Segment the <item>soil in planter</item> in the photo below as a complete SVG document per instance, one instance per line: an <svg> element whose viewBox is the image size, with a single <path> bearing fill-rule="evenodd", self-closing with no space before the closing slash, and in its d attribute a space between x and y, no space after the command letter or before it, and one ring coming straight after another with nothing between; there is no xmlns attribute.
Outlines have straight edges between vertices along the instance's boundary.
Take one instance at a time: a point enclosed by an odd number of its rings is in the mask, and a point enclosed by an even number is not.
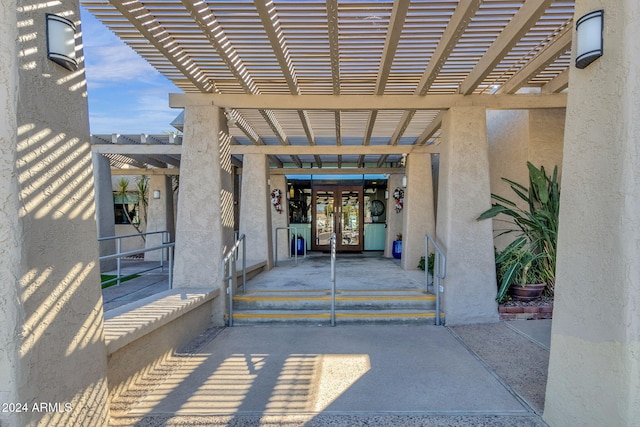
<svg viewBox="0 0 640 427"><path fill-rule="evenodd" d="M513 307L540 306L544 306L548 305L553 304L554 300L553 297L545 296L544 295L540 297L530 301L519 301L512 299L504 303L500 304L506 307Z"/></svg>

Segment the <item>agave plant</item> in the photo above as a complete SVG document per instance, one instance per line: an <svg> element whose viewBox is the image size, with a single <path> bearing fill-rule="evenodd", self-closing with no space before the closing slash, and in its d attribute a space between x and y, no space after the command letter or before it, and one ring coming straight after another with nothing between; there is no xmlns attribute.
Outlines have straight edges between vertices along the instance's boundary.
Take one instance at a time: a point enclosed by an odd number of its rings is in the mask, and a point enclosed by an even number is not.
<svg viewBox="0 0 640 427"><path fill-rule="evenodd" d="M547 254L541 253L534 253L526 237L522 236L512 242L502 251L496 255L496 267L499 286L496 300L503 303L507 298L507 293L511 285L520 285L545 283L546 277L544 262Z"/></svg>
<svg viewBox="0 0 640 427"><path fill-rule="evenodd" d="M557 165L551 176L547 175L543 166L538 168L531 163L527 162L529 174L529 187L505 178L501 179L508 183L515 194L527 203L527 209L522 209L514 202L496 194L492 194L493 203L491 208L480 215L477 219L482 220L496 217L501 214L509 217L508 221L517 227L504 230L498 234L519 233L519 238L506 248L515 249L514 245L524 250L520 245L527 246L527 250L534 259L535 270L541 274L539 283L543 282L547 284L545 291L546 295L552 295L554 290L560 194ZM497 255L496 264L499 258L501 254Z"/></svg>

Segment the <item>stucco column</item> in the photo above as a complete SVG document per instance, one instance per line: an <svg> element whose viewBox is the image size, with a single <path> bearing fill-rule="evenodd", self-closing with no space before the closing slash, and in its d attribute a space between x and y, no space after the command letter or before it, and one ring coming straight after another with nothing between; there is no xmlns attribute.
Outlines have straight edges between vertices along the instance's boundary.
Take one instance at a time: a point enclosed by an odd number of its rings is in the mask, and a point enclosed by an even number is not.
<svg viewBox="0 0 640 427"><path fill-rule="evenodd" d="M174 273L174 288L211 288L220 290L220 296L214 300L213 324L224 325L224 315L226 308L225 290L221 278L221 262L224 255L234 244L233 203L233 186L232 167L229 154L229 146L230 140L224 113L221 109L211 106L187 106L185 110L185 118L181 164L180 194L178 200L178 214L176 228L175 264Z"/></svg>
<svg viewBox="0 0 640 427"><path fill-rule="evenodd" d="M402 233L403 215L404 217L403 211L396 212L395 207L395 202L393 195L395 188L401 187L403 174L391 174L388 179L387 184L387 190L389 195L386 201L386 211L387 215L386 232L386 241L384 253L384 256L388 258L392 257L392 245L398 234Z"/></svg>
<svg viewBox="0 0 640 427"><path fill-rule="evenodd" d="M272 175L270 178L270 192L278 188L282 193L282 212L279 214L271 203L272 235L275 243L276 228L283 227L287 227L289 222L288 199L288 193L286 175ZM274 248L277 250L277 259L282 260L289 258L290 248L290 243L288 238L289 234L286 230L277 231L278 239L278 248ZM274 252L274 261L276 256Z"/></svg>
<svg viewBox="0 0 640 427"><path fill-rule="evenodd" d="M114 205L111 177L110 163L108 158L98 153L92 153L92 158L95 186L96 220L98 231L98 237L107 237L116 235L115 228ZM107 240L99 243L99 256L110 255L116 253L116 245L115 240ZM100 271L108 271L116 269L116 259L100 261Z"/></svg>
<svg viewBox="0 0 640 427"><path fill-rule="evenodd" d="M3 58L0 64L0 103L2 110L0 117L0 198L2 202L0 212L0 238L3 243L0 258L0 300L2 304L0 311L0 373L0 402L19 402L23 396L19 392L21 386L20 357L20 345L19 332L22 324L23 310L19 302L20 294L19 278L23 270L21 263L21 249L23 237L22 223L19 219L18 183L15 176L15 163L17 156L17 126L19 67L16 41L18 37L16 12L18 3L10 0L3 3L4 14L0 14L0 27L2 31L0 38L0 54ZM4 413L0 411L0 425L19 426L21 420L18 414Z"/></svg>
<svg viewBox="0 0 640 427"><path fill-rule="evenodd" d="M245 154L243 158L240 216L240 232L245 234L245 239L247 260L254 261L267 261L267 269L272 268L273 258L271 219L272 206L268 181L269 174L268 167L268 159L266 155L258 154ZM282 196L282 203L286 203L285 186Z"/></svg>
<svg viewBox="0 0 640 427"><path fill-rule="evenodd" d="M146 232L167 231L169 232L170 241L174 241L174 232L173 201L173 189L171 177L166 175L151 175L149 179L148 188L148 203ZM162 244L162 234L146 235L146 240L145 247L148 248L156 247ZM159 251L151 251L145 253L145 261L160 261L163 254L167 260L167 253ZM154 192L159 191L159 199L154 198Z"/></svg>
<svg viewBox="0 0 640 427"><path fill-rule="evenodd" d="M486 118L485 109L481 107L454 107L444 115L439 170L437 237L445 246L447 253L447 275L444 281L443 307L448 325L497 321L496 283L492 227L491 221L475 221L479 214L490 207L489 164L486 131Z"/></svg>
<svg viewBox="0 0 640 427"><path fill-rule="evenodd" d="M401 265L406 270L417 269L420 257L425 255L425 233L434 234L435 226L431 157L431 153L413 153L407 156L406 167L407 187L405 188L403 234L403 243Z"/></svg>
<svg viewBox="0 0 640 427"><path fill-rule="evenodd" d="M637 148L640 137L640 58L637 41L640 36L640 3L635 0L576 0L576 19L593 10L604 9L604 55L583 70L571 67L569 79L571 89L567 107L553 324L544 418L550 426L637 426L640 419L640 219L640 153Z"/></svg>
<svg viewBox="0 0 640 427"><path fill-rule="evenodd" d="M45 12L63 14L79 25L78 2L63 1L32 9L27 2L3 2L3 12L0 16L0 53L3 58L0 65L0 164L0 237L2 241L0 266L0 403L27 402L28 410L20 413L0 411L0 426L106 426L108 417L107 354L104 341L102 301L100 286L94 184L86 99L82 90L77 90L77 83L84 80L84 64L80 62L78 72L71 72L47 60L45 55L19 55L18 52L46 52L45 27ZM60 411L34 411L32 405L36 403L62 404ZM84 58L80 49L77 58Z"/></svg>

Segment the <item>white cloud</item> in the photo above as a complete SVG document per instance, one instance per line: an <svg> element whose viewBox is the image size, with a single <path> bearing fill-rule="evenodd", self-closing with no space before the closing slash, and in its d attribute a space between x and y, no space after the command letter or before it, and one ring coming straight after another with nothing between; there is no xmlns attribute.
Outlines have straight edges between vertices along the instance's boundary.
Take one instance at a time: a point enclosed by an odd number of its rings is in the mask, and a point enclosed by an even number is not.
<svg viewBox="0 0 640 427"><path fill-rule="evenodd" d="M122 46L112 45L110 46L103 46L85 49L86 67L87 78L90 84L93 82L97 83L129 81L140 79L148 79L150 75L154 77L159 74L156 70L151 67L148 63L127 46Z"/></svg>

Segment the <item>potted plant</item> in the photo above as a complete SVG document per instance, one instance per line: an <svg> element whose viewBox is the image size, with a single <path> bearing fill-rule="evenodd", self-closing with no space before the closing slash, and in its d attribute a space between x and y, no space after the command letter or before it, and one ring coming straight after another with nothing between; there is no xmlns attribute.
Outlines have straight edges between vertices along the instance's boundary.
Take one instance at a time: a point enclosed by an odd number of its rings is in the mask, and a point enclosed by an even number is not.
<svg viewBox="0 0 640 427"><path fill-rule="evenodd" d="M396 240L393 242L392 247L392 254L393 258L398 259L400 259L402 254L402 234L400 233L396 235Z"/></svg>
<svg viewBox="0 0 640 427"><path fill-rule="evenodd" d="M428 278L428 284L433 286L433 276L435 261L435 253L430 253L425 260L425 255L421 257L417 268L423 271L427 268Z"/></svg>
<svg viewBox="0 0 640 427"><path fill-rule="evenodd" d="M560 192L557 177L557 165L552 175L548 177L543 166L539 168L527 161L529 176L529 188L503 177L517 197L526 202L526 209L520 208L515 202L494 194L490 195L494 201L491 208L481 214L477 219L482 220L496 217L501 214L507 216L511 227L497 234L518 233L518 237L496 256L497 273L500 278L500 290L497 298L499 302L505 300L508 287L513 284L521 284L524 279L546 284L544 290L547 295L552 296L555 282L555 273Z"/></svg>
<svg viewBox="0 0 640 427"><path fill-rule="evenodd" d="M539 298L546 286L546 276L544 270L544 259L546 255L543 253L534 253L533 249L529 243L526 237L522 236L513 241L502 251L496 255L496 270L498 281L498 291L496 299L499 302L504 302L507 298L507 291L511 291L511 296L515 299L523 301L527 301Z"/></svg>

